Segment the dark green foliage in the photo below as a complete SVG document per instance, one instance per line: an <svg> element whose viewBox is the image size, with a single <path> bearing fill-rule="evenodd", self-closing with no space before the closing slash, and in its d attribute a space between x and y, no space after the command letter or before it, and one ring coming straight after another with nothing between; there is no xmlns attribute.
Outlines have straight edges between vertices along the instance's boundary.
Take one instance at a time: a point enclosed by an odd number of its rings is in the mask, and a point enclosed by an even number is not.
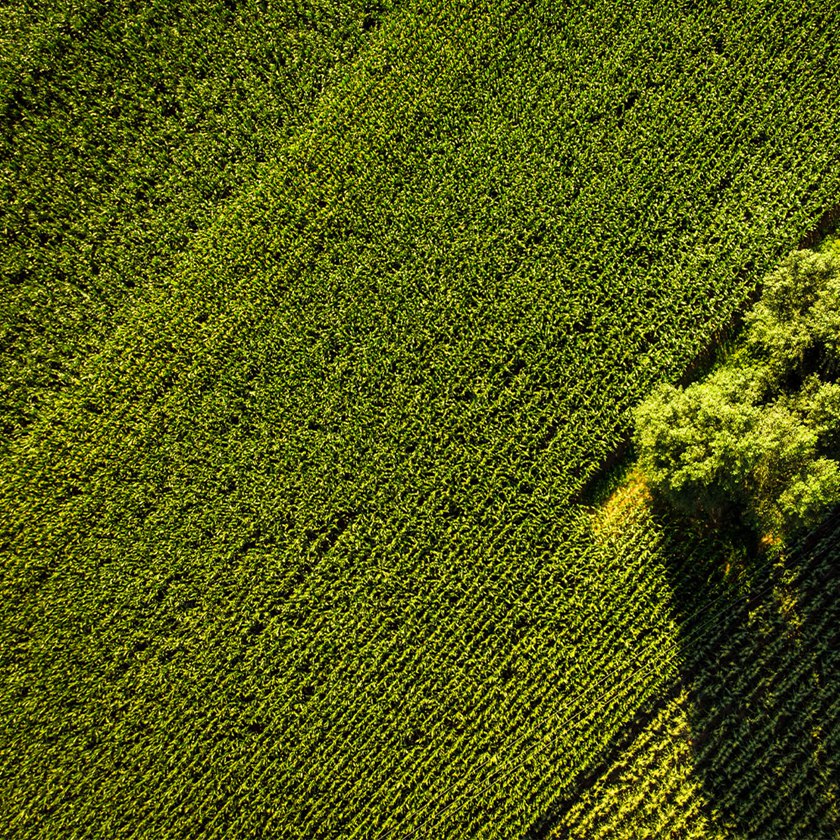
<svg viewBox="0 0 840 840"><path fill-rule="evenodd" d="M742 351L704 381L683 389L663 384L635 412L635 438L642 468L652 488L684 511L705 516L717 527L733 516L746 515L755 529L789 536L816 524L840 499L840 386L833 379L840 363L840 260L804 250L794 252L767 279L762 298L747 315Z"/></svg>
<svg viewBox="0 0 840 840"><path fill-rule="evenodd" d="M116 230L103 296L133 277L100 321L88 262L27 234L13 253L42 267L30 294L51 301L60 266L83 292L31 311L22 303L2 317L25 372L14 376L13 437L0 464L0 676L1 834L17 837L398 837L471 838L524 836L537 814L569 790L614 736L675 673L666 651L675 634L666 578L647 553L655 538L633 532L634 558L605 549L574 499L626 432L631 407L663 376L677 377L741 306L761 276L813 226L840 192L837 14L802 3L485 3L421 0L384 14L378 27L357 18L365 42L316 89L306 57L304 115L289 136L276 140L258 98L277 73L258 69L280 37L255 10L241 30L232 19L197 29L187 62L170 53L162 104L182 82L194 109L209 101L204 128L189 133L187 162L157 189L166 131L148 143L139 172L103 156L79 189L126 171L122 193L97 192L74 217ZM74 189L57 181L57 205L44 185L62 166L28 152L26 184L40 184L30 203L64 224ZM188 196L173 222L133 223L149 196ZM67 148L88 132L34 109L30 123ZM42 390L65 346L73 376ZM82 36L76 59L93 62L106 48ZM195 81L205 59L217 75L206 97ZM149 60L142 38L119 67ZM39 102L71 87L45 81ZM305 42L302 25L288 26L288 43ZM225 182L239 149L246 162ZM58 55L51 68L75 66Z"/></svg>
<svg viewBox="0 0 840 840"><path fill-rule="evenodd" d="M363 24L381 19L391 2L372 12L366 0L284 3L146 0L90 1L46 9L14 3L0 15L0 41L10 46L0 58L0 330L0 439L19 435L57 393L75 382L85 357L98 350L137 292L164 283L179 255L237 193L252 186L263 166L307 127L324 86L352 61L366 37Z"/></svg>

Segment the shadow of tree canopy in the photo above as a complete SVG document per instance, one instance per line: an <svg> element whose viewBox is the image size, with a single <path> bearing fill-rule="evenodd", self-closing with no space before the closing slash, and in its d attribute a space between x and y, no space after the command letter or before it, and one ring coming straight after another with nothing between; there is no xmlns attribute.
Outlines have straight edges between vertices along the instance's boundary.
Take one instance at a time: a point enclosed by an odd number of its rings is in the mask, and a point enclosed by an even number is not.
<svg viewBox="0 0 840 840"><path fill-rule="evenodd" d="M834 515L791 550L779 555L775 563L753 550L754 538L739 527L729 532L691 532L692 549L686 553L686 525L662 523L669 540L664 551L680 631L681 679L689 694L688 712L695 774L708 798L734 836L748 838L840 838L840 515ZM698 557L718 558L717 573L709 574L714 565L696 563Z"/></svg>
<svg viewBox="0 0 840 840"><path fill-rule="evenodd" d="M546 814L541 815L524 835L530 840L678 837L752 839L777 838L840 839L840 510L792 549L776 552L759 550L757 537L737 519L716 532L680 517L654 503L647 511L648 525L662 537L658 558L666 572L678 634L678 676L672 689L656 697L623 729Z"/></svg>

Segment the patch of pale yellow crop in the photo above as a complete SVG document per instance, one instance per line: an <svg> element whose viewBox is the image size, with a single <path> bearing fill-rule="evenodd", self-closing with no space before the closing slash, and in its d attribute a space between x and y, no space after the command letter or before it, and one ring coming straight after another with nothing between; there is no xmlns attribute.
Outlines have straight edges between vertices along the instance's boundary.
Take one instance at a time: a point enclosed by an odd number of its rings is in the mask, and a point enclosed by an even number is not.
<svg viewBox="0 0 840 840"><path fill-rule="evenodd" d="M593 510L593 531L597 537L604 539L619 536L627 531L630 525L648 514L651 497L650 490L641 471L634 467L625 479L602 504Z"/></svg>

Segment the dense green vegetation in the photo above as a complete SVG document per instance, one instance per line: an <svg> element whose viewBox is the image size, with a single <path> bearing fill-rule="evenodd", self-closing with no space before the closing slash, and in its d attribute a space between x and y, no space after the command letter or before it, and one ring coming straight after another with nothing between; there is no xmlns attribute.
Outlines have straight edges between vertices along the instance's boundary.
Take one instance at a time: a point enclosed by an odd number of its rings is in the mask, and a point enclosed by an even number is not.
<svg viewBox="0 0 840 840"><path fill-rule="evenodd" d="M135 289L159 283L174 269L177 257L237 192L251 187L262 167L307 124L323 89L345 70L391 3L342 2L267 4L257 2L89 0L75 3L9 4L0 11L0 223L4 235L0 263L3 313L0 328L0 428L4 439L18 436L56 392L76 381L83 358L99 349Z"/></svg>
<svg viewBox="0 0 840 840"><path fill-rule="evenodd" d="M627 430L632 408L662 378L675 381L743 306L765 272L810 230L840 194L837 12L788 3L469 4L420 0L375 13L347 5L322 13L343 22L311 41L256 6L199 10L154 37L168 4L146 18L103 3L84 16L5 11L2 24L25 33L2 53L6 100L28 114L18 124L5 112L3 135L20 162L4 174L4 235L9 244L3 315L6 450L0 463L2 575L0 582L0 833L19 836L545 837L566 802L579 796L629 724L674 685L692 641L688 612L674 608L675 581L656 527L592 514L579 501ZM145 61L152 41L172 83L143 106L147 77L128 75L120 101L149 131L113 124L90 107L101 93L49 75L30 82L18 71L39 54L49 68L99 67L103 83ZM83 140L110 144L108 154L81 154L77 169L38 150L72 148ZM265 54L280 42L301 68L280 84ZM157 162L171 130L190 164ZM87 224L105 263L69 232ZM204 60L210 91L192 85ZM228 182L217 160L240 161ZM127 165L135 153L147 184Z"/></svg>
<svg viewBox="0 0 840 840"><path fill-rule="evenodd" d="M747 313L741 348L709 377L684 389L664 384L634 410L635 434L641 468L651 488L665 500L687 512L705 517L715 527L744 521L758 533L790 537L817 525L840 501L840 383L840 263L830 250L824 255L807 250L794 251L766 280L761 300Z"/></svg>

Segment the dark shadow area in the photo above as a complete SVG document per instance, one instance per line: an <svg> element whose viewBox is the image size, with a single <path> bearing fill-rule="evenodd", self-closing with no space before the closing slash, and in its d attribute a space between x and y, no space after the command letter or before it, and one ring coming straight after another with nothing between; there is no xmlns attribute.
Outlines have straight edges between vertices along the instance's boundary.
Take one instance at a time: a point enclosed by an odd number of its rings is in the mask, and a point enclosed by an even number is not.
<svg viewBox="0 0 840 840"><path fill-rule="evenodd" d="M812 248L818 245L829 234L836 233L840 219L840 202L826 209L817 221L813 228L803 235L798 244L798 248Z"/></svg>
<svg viewBox="0 0 840 840"><path fill-rule="evenodd" d="M840 837L840 510L790 550L778 551L762 546L750 529L733 518L726 527L714 531L653 505L656 528L666 536L662 549L679 633L680 681L643 707L551 810L536 820L524 837L531 840L557 837L566 814L582 793L598 783L632 746L637 737L683 688L687 691L693 779L701 785L709 823L732 829L732 837L818 840ZM633 814L615 822L616 836L634 836ZM681 836L687 826L674 824L672 836ZM667 795L660 806L668 808Z"/></svg>
<svg viewBox="0 0 840 840"><path fill-rule="evenodd" d="M568 786L569 793L555 803L551 809L537 818L524 834L522 840L546 840L565 836L558 831L570 809L574 806L578 795L596 785L604 776L605 772L619 760L625 751L631 749L637 737L650 723L658 712L672 701L681 687L676 683L670 690L656 697L654 701L644 705L639 709L631 723L624 727L592 764ZM621 836L627 836L626 831Z"/></svg>
<svg viewBox="0 0 840 840"><path fill-rule="evenodd" d="M794 548L776 554L761 550L750 531L739 525L713 533L660 514L656 515L669 538L664 553L680 635L682 683L690 694L689 713L695 773L709 801L744 838L840 838L840 814L836 797L840 784L840 515L835 514Z"/></svg>

